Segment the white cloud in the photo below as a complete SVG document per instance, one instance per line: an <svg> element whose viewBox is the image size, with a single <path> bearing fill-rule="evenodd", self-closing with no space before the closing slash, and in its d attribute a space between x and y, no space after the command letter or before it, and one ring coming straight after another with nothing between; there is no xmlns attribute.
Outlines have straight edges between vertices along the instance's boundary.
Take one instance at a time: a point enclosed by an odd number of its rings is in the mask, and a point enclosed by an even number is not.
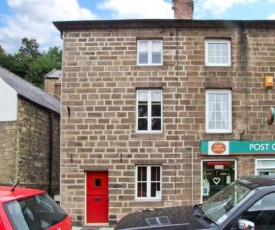
<svg viewBox="0 0 275 230"><path fill-rule="evenodd" d="M275 14L271 15L268 17L268 19L273 20L275 20Z"/></svg>
<svg viewBox="0 0 275 230"><path fill-rule="evenodd" d="M217 16L221 14L227 10L227 9L231 8L236 5L241 4L245 4L257 2L259 0L198 0L197 3L198 8L197 10L201 15L205 11L211 12L211 14ZM268 0L271 1L275 1L273 0Z"/></svg>
<svg viewBox="0 0 275 230"><path fill-rule="evenodd" d="M35 39L40 44L40 48L43 49L53 46L62 46L62 41L59 33L52 23L52 21L65 20L78 20L82 19L91 20L97 17L87 9L79 7L77 0L45 0L41 1L33 0L6 0L12 14L8 15L1 15L1 19L0 19L5 26L0 28L0 43L6 52L10 53L17 52L17 51L21 44L21 40L24 36L30 39Z"/></svg>
<svg viewBox="0 0 275 230"><path fill-rule="evenodd" d="M114 19L126 19L149 18L172 18L174 17L174 13L172 9L172 5L171 2L166 2L163 0L105 0L105 2L99 6L102 9L111 11L113 20Z"/></svg>

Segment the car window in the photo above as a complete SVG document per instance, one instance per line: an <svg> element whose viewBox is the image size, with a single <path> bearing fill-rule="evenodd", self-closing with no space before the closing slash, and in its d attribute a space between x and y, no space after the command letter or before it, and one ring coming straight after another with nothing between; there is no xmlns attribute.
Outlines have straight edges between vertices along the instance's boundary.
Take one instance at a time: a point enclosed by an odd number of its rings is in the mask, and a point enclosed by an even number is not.
<svg viewBox="0 0 275 230"><path fill-rule="evenodd" d="M60 222L66 218L67 214L59 207L57 203L52 200L47 194L43 194L39 195L36 195L28 198L5 203L4 207L7 214L15 230L29 230L46 229Z"/></svg>
<svg viewBox="0 0 275 230"><path fill-rule="evenodd" d="M242 215L241 219L245 219L250 221L254 223L257 230L258 229L275 229L275 193L271 193L271 194L266 195L259 200L254 204Z"/></svg>
<svg viewBox="0 0 275 230"><path fill-rule="evenodd" d="M246 187L242 184L238 182L234 182L218 193L216 194L203 204L202 207L203 211L208 218L215 223L219 225L223 222L229 217L231 213L235 212L246 200L254 194L253 190L250 189Z"/></svg>

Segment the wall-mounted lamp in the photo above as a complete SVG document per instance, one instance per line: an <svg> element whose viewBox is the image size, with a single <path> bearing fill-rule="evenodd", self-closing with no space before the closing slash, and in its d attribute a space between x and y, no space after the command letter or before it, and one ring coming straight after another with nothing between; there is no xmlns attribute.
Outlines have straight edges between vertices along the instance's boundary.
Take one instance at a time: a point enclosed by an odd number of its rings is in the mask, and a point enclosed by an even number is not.
<svg viewBox="0 0 275 230"><path fill-rule="evenodd" d="M272 89L273 87L273 76L265 76L265 89Z"/></svg>

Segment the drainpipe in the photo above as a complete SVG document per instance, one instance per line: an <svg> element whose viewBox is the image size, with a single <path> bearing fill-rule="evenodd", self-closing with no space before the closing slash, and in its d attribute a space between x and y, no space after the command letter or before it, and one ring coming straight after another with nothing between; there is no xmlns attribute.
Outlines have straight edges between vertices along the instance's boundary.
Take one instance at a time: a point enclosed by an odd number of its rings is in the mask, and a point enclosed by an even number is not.
<svg viewBox="0 0 275 230"><path fill-rule="evenodd" d="M193 206L194 204L194 190L193 192L194 188L194 150L193 152L194 147L190 146L186 146L186 149L191 149L191 201Z"/></svg>
<svg viewBox="0 0 275 230"><path fill-rule="evenodd" d="M48 157L49 161L49 173L48 178L49 176L48 194L51 196L53 195L52 192L52 171L53 169L52 164L53 166L52 162L53 150L53 112L51 112L49 122L49 159Z"/></svg>

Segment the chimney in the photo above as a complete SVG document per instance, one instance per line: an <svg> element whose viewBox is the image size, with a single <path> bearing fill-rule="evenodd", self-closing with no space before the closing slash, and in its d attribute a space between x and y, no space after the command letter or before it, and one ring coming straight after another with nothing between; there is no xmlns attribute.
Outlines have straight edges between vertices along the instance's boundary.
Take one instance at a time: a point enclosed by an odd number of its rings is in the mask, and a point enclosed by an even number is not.
<svg viewBox="0 0 275 230"><path fill-rule="evenodd" d="M193 0L172 0L172 8L174 11L174 18L183 19L192 19L193 17L194 4Z"/></svg>

